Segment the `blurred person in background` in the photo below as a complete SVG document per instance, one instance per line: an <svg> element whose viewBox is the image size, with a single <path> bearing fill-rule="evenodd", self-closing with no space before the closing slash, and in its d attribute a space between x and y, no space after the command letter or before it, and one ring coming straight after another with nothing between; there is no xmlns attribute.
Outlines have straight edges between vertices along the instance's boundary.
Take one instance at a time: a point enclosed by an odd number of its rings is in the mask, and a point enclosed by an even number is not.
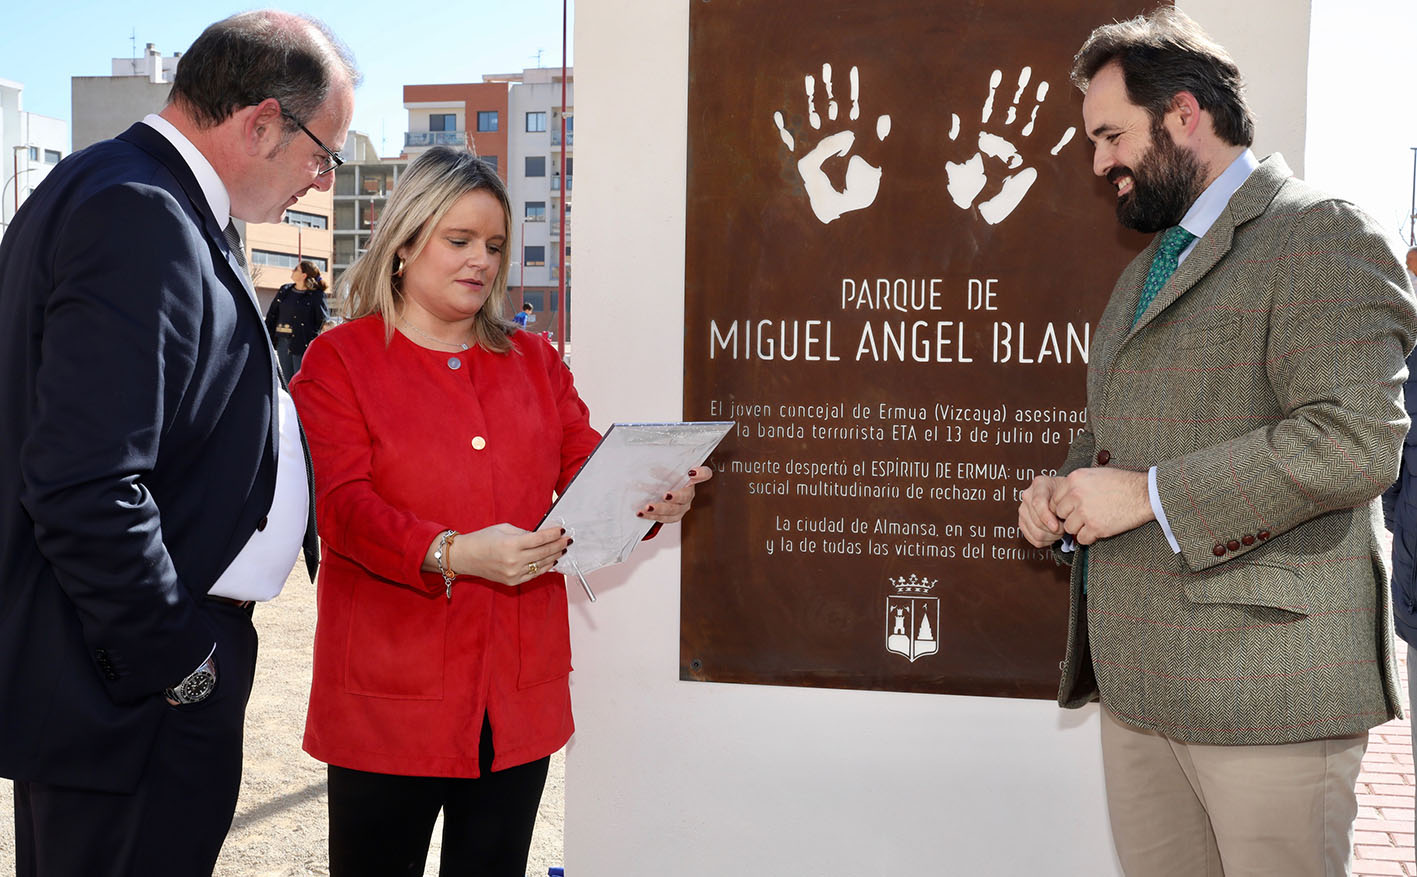
<svg viewBox="0 0 1417 877"><path fill-rule="evenodd" d="M305 351L331 317L325 298L326 285L317 266L303 259L292 271L292 282L280 287L267 312L265 323L284 376L289 379L298 371Z"/></svg>

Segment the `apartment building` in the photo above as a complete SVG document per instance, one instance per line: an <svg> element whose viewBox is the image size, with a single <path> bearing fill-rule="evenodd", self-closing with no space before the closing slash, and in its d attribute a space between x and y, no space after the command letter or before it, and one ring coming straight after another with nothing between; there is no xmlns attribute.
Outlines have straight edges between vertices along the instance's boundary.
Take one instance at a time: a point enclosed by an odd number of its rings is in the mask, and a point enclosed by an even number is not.
<svg viewBox="0 0 1417 877"><path fill-rule="evenodd" d="M368 239L387 201L409 161L408 157L380 158L371 139L362 132L350 131L343 152L345 163L335 170L335 182L333 190L334 213L332 283L331 290L336 292L343 273L367 247ZM331 298L332 309L339 310L339 301Z"/></svg>
<svg viewBox="0 0 1417 877"><path fill-rule="evenodd" d="M15 81L0 78L0 182L0 233L1 237L20 206L29 195L68 152L68 126L63 120L24 111L22 106L23 84Z"/></svg>
<svg viewBox="0 0 1417 877"><path fill-rule="evenodd" d="M538 321L533 327L541 331L555 331L561 308L559 288L561 271L565 271L567 303L570 298L570 229L573 170L574 107L573 70L567 69L565 129L564 143L562 135L562 90L561 67L551 68L531 68L505 78L510 84L511 129L509 133L511 162L506 175L513 208L512 251L516 260L509 284L513 301L531 303ZM564 151L566 176L563 182L560 169ZM565 203L565 226L561 221L563 199ZM570 340L569 319L565 331Z"/></svg>
<svg viewBox="0 0 1417 877"><path fill-rule="evenodd" d="M404 153L410 160L431 146L447 145L474 149L478 155L492 164L506 180L507 148L508 85L504 82L487 80L480 83L404 86L404 105L409 114L408 129L404 139Z"/></svg>

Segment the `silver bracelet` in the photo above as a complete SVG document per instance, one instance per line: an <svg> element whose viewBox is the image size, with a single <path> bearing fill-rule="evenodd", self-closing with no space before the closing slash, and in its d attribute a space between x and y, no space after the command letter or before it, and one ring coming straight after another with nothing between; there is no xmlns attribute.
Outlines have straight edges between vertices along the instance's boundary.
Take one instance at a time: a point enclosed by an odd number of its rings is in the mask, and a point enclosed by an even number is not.
<svg viewBox="0 0 1417 877"><path fill-rule="evenodd" d="M438 570L444 581L447 600L450 602L455 574L451 569L450 558L450 550L452 541L460 534L455 530L449 529L444 531L439 535L438 546L434 552L434 559Z"/></svg>

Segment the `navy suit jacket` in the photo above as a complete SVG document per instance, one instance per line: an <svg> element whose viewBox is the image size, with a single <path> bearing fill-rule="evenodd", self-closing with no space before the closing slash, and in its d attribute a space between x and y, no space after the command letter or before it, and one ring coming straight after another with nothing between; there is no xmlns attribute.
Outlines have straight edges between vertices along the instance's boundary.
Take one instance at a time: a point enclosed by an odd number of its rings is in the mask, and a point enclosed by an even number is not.
<svg viewBox="0 0 1417 877"><path fill-rule="evenodd" d="M168 140L141 123L114 139L96 144L61 162L26 201L0 244L0 551L0 776L114 792L135 787L167 708L160 693L198 667L217 638L202 604L206 593L257 528L273 501L277 446L276 370L261 316L192 172Z"/></svg>

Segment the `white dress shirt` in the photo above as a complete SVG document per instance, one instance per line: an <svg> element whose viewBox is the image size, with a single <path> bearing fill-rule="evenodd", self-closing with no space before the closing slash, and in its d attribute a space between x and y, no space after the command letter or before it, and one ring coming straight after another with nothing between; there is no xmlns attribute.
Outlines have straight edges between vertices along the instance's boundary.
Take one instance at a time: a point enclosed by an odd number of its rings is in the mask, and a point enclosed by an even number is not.
<svg viewBox="0 0 1417 877"><path fill-rule="evenodd" d="M237 600L267 601L278 595L298 558L303 544L311 499L295 407L288 393L276 386L279 403L279 446L274 496L263 526L252 534L245 545L207 593ZM230 197L218 174L202 153L176 128L160 115L149 114L142 121L172 143L195 176L219 227L223 228L230 222ZM263 321L254 293L247 287L248 294L257 319Z"/></svg>

